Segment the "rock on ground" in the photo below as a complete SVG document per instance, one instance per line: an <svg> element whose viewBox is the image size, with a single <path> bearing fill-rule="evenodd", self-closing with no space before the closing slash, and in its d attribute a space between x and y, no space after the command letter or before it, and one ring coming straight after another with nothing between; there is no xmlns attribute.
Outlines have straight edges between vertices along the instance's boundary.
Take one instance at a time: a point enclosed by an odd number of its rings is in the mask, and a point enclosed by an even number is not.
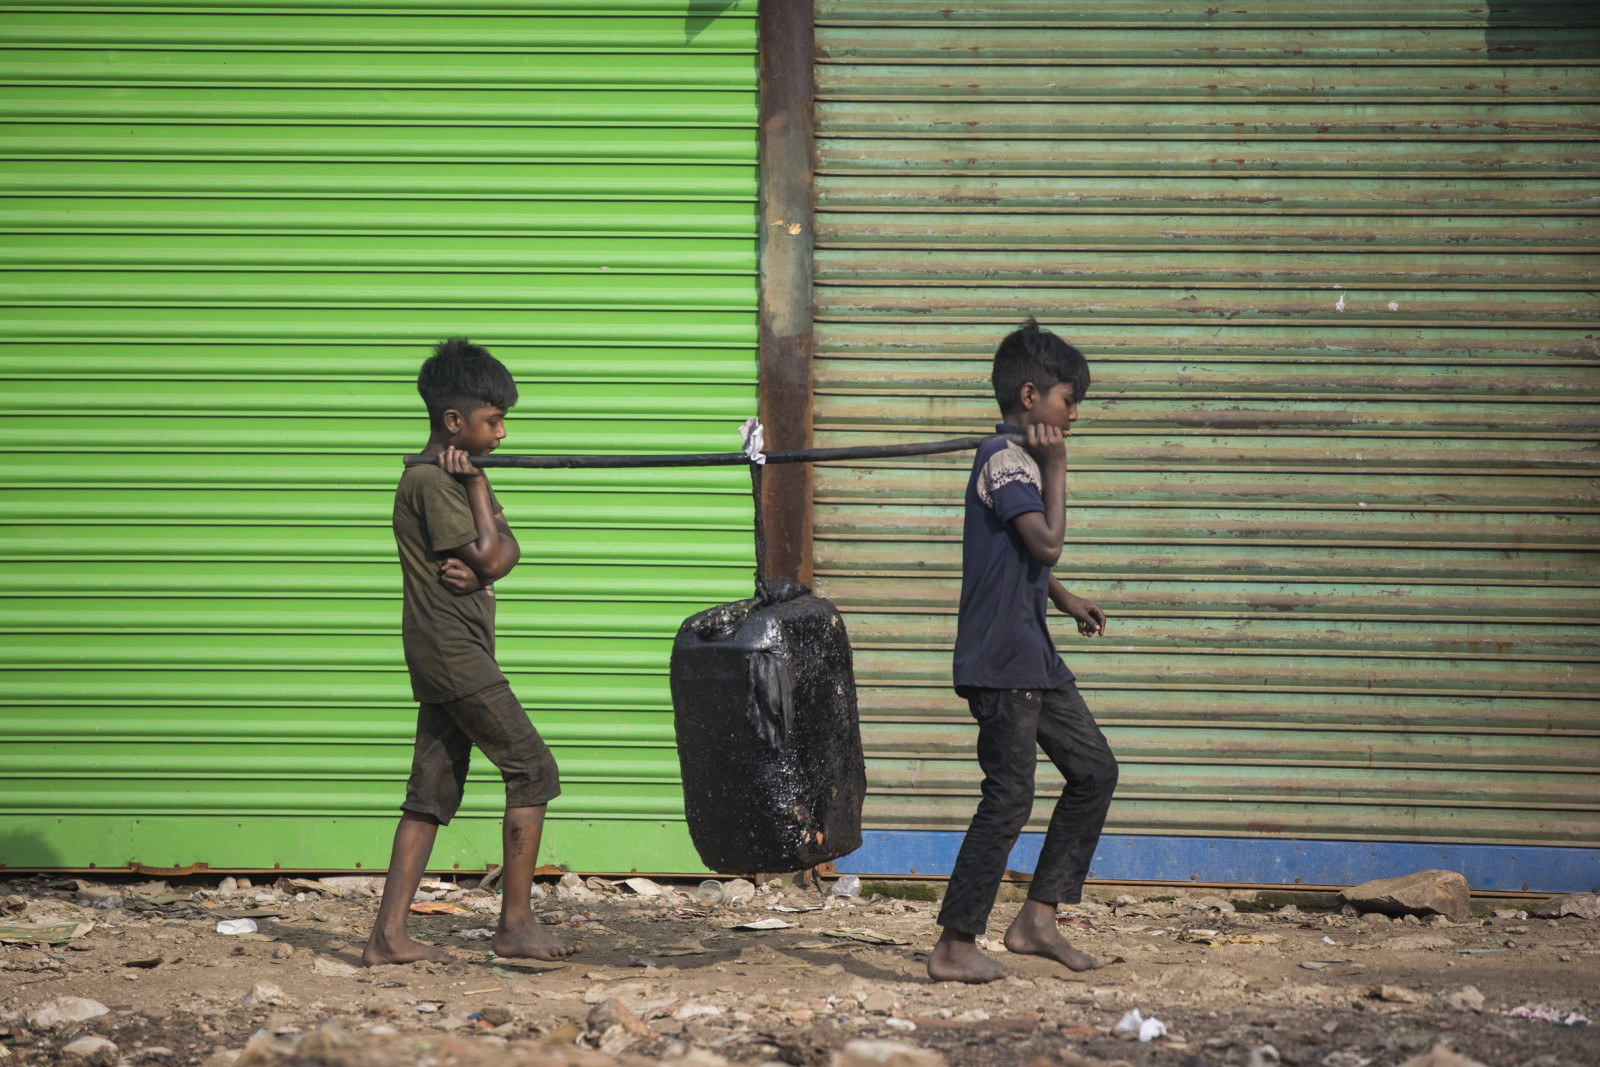
<svg viewBox="0 0 1600 1067"><path fill-rule="evenodd" d="M1421 915L1443 914L1455 922L1465 922L1469 916L1469 892L1467 880L1457 872L1438 870L1425 870L1397 877L1373 880L1343 891L1339 895L1340 899L1364 911L1374 911L1392 915L1414 914Z"/></svg>
<svg viewBox="0 0 1600 1067"><path fill-rule="evenodd" d="M1563 916L1572 916L1588 919L1600 919L1600 895L1589 893L1572 893L1550 898L1542 903L1535 911L1535 916L1547 918L1557 918Z"/></svg>
<svg viewBox="0 0 1600 1067"><path fill-rule="evenodd" d="M93 1064L109 1065L115 1062L119 1047L106 1038L95 1035L84 1035L68 1043L61 1050L65 1056L79 1058Z"/></svg>
<svg viewBox="0 0 1600 1067"><path fill-rule="evenodd" d="M83 1022L109 1014L109 1008L95 1000L80 997L68 996L43 1003L27 1014L27 1021L30 1027L39 1030L47 1030L67 1024Z"/></svg>
<svg viewBox="0 0 1600 1067"><path fill-rule="evenodd" d="M857 1039L848 1042L833 1056L832 1067L945 1067L945 1059L936 1052L893 1041Z"/></svg>

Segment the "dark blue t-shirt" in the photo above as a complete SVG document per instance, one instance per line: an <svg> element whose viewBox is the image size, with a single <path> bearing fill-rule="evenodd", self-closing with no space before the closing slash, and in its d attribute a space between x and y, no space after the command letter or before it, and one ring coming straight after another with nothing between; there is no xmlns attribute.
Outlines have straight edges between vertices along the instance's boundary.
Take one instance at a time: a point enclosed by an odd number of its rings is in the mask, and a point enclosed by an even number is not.
<svg viewBox="0 0 1600 1067"><path fill-rule="evenodd" d="M954 684L958 694L974 688L1052 689L1075 679L1056 651L1046 628L1049 568L1035 561L1012 522L1020 514L1044 511L1039 467L1029 452L999 436L979 447L966 491L963 548L963 575L953 667ZM997 425L996 433L1022 434L1017 426Z"/></svg>

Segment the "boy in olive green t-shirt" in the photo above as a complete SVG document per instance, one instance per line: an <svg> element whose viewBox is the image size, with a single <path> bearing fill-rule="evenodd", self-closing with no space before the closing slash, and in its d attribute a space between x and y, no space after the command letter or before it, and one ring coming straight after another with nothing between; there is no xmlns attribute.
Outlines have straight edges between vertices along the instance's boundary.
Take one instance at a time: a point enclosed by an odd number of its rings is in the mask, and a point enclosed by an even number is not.
<svg viewBox="0 0 1600 1067"><path fill-rule="evenodd" d="M440 825L447 824L460 805L471 749L474 744L500 769L506 788L502 913L491 944L498 956L559 960L584 947L563 943L535 923L529 900L547 802L560 793L557 764L510 689L494 658L495 582L515 567L521 552L485 476L469 459L493 451L505 436L504 417L518 395L508 370L486 350L460 338L440 343L419 374L418 389L429 411L431 433L423 452L438 462L405 469L395 495L393 526L403 577L402 643L419 712L412 768L377 920L362 957L366 965L455 959L447 953L407 937L404 924Z"/></svg>

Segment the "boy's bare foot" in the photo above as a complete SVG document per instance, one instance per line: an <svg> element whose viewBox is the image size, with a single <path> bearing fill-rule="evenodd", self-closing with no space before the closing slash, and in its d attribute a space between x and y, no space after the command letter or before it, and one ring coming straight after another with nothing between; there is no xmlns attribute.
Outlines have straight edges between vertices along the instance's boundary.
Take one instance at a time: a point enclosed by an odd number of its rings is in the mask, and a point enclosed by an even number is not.
<svg viewBox="0 0 1600 1067"><path fill-rule="evenodd" d="M562 960L586 948L588 943L581 941L573 945L564 942L534 923L528 923L516 929L502 929L497 931L491 940L491 946L496 955L501 957L524 958L553 962Z"/></svg>
<svg viewBox="0 0 1600 1067"><path fill-rule="evenodd" d="M1004 935L1004 944L1009 951L1016 954L1040 956L1055 960L1075 972L1098 969L1106 965L1104 961L1074 949L1059 932L1055 916L1055 907L1031 900L1026 903Z"/></svg>
<svg viewBox="0 0 1600 1067"><path fill-rule="evenodd" d="M951 937L948 931L936 944L927 964L928 974L933 981L955 981L969 983L986 983L1021 973L1006 966L980 950L972 939L958 936Z"/></svg>
<svg viewBox="0 0 1600 1067"><path fill-rule="evenodd" d="M362 954L362 965L369 967L388 964L402 964L423 961L442 963L458 962L458 957L442 950L408 938L403 938L391 941L375 930L369 939Z"/></svg>

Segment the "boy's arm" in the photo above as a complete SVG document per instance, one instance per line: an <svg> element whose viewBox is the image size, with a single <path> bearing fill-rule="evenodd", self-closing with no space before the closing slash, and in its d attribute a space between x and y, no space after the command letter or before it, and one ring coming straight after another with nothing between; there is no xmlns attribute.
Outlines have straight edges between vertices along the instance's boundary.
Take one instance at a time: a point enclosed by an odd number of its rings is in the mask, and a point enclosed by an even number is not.
<svg viewBox="0 0 1600 1067"><path fill-rule="evenodd" d="M440 467L465 484L477 535L475 540L451 549L451 555L462 560L484 583L494 582L508 573L520 557L520 549L511 533L502 513L493 512L487 480L479 470L470 464L468 454L449 446L439 456Z"/></svg>
<svg viewBox="0 0 1600 1067"><path fill-rule="evenodd" d="M1028 449L1039 463L1042 484L1041 488L1044 510L1040 512L1029 511L1016 516L1012 522L1034 560L1047 567L1054 566L1060 559L1065 529L1064 494L1065 456L1064 436L1060 428L1039 424L1027 426Z"/></svg>
<svg viewBox="0 0 1600 1067"><path fill-rule="evenodd" d="M1086 636L1104 635L1107 618L1099 605L1069 592L1052 573L1048 578L1050 600L1063 612L1075 618L1080 634Z"/></svg>

